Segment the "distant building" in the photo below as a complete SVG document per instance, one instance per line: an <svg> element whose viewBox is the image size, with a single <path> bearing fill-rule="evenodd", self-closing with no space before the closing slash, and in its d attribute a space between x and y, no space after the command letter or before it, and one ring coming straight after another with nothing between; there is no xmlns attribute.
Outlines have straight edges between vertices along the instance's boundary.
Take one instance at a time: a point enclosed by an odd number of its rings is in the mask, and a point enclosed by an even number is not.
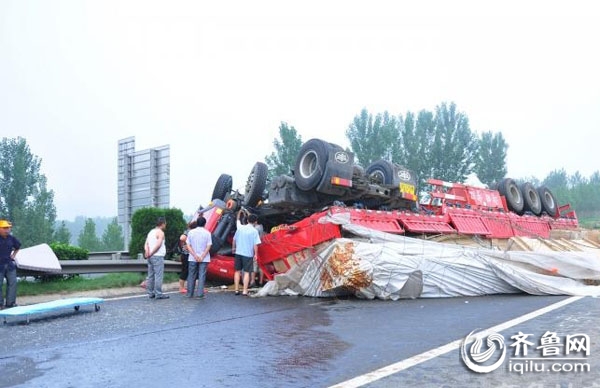
<svg viewBox="0 0 600 388"><path fill-rule="evenodd" d="M146 207L159 207L168 208L170 204L170 149L168 145L139 151L135 151L135 137L119 140L118 151L118 221L123 229L125 250L128 250L131 233L131 218L135 210Z"/></svg>

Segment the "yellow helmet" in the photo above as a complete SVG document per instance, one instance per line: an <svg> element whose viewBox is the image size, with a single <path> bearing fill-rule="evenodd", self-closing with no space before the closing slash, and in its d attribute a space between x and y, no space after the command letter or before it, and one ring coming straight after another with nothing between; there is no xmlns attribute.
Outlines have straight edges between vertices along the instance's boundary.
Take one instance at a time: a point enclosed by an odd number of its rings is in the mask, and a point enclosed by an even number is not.
<svg viewBox="0 0 600 388"><path fill-rule="evenodd" d="M11 223L6 220L0 220L0 228L8 228L12 227Z"/></svg>

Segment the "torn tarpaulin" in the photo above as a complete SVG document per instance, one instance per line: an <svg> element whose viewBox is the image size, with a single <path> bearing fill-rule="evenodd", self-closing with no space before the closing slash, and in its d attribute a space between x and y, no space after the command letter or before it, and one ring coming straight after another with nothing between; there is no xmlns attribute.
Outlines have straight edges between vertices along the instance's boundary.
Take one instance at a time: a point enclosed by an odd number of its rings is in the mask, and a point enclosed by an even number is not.
<svg viewBox="0 0 600 388"><path fill-rule="evenodd" d="M284 274L279 275L259 292L258 296L289 294L323 297L351 294L361 298L399 299L404 298L470 296L523 292L539 295L600 295L600 287L585 284L585 280L600 280L600 260L598 252L529 252L503 251L485 248L478 248L435 242L380 232L357 225L345 224L344 231L356 237L336 239L322 245L321 249L311 253L312 257Z"/></svg>

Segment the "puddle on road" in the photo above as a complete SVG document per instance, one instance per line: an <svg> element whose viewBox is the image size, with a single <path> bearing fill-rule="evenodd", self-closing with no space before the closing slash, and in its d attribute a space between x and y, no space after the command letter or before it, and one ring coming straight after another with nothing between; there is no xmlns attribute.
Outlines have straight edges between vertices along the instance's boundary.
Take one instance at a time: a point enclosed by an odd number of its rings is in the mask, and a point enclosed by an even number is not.
<svg viewBox="0 0 600 388"><path fill-rule="evenodd" d="M22 384L35 378L43 375L44 371L38 368L37 363L32 358L24 357L8 357L6 358L0 358L0 376L3 376L0 380L0 388L10 387Z"/></svg>
<svg viewBox="0 0 600 388"><path fill-rule="evenodd" d="M332 369L328 366L342 353L350 346L341 340L333 333L325 329L332 323L326 310L318 307L310 308L297 310L294 314L286 316L279 320L270 321L269 337L263 339L264 343L269 350L270 356L274 359L269 363L269 369L262 372L268 375L275 377L281 382L293 382L293 386L298 385L300 379L315 382L315 371L323 372Z"/></svg>

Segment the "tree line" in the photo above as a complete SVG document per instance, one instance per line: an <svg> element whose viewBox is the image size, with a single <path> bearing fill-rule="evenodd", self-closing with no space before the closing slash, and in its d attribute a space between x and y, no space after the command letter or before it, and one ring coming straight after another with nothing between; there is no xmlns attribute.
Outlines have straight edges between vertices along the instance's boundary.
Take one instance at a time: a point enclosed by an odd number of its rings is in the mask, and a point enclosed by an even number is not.
<svg viewBox="0 0 600 388"><path fill-rule="evenodd" d="M4 137L0 143L0 218L7 219L13 224L13 232L20 240L24 247L45 243L49 244L55 242L71 244L71 234L64 221L57 225L56 218L56 209L54 203L54 191L47 187L47 178L40 170L42 161L32 153L25 139L20 137L14 138L8 138ZM96 237L95 225L92 219L87 220L84 228L78 237L78 245L82 248L92 251L110 251L123 249L123 232L115 217L105 230L101 238Z"/></svg>
<svg viewBox="0 0 600 388"><path fill-rule="evenodd" d="M106 227L101 237L98 237L98 233L96 229L96 222L91 218L85 219L85 223L78 235L76 245L91 252L112 251L120 251L124 250L124 237L122 227L118 224L117 217L114 217L110 223ZM53 238L53 242L57 242L65 244L72 244L72 234L65 221L61 221L54 231Z"/></svg>
<svg viewBox="0 0 600 388"><path fill-rule="evenodd" d="M482 182L488 184L501 180L506 174L506 154L508 145L500 132L487 131L479 134L471 130L467 114L459 111L455 103L441 103L432 111L424 110L395 115L386 112L373 114L364 109L351 120L345 132L357 161L365 167L380 159L387 159L403 165L417 173L421 185L429 177L455 182L463 182L470 173L475 172ZM33 154L24 138L3 138L0 144L0 216L14 223L13 232L21 241L24 247L55 242L70 243L72 236L64 221L57 224L53 190L47 187L47 179L40 170L41 160ZM526 177L521 180L545 185L553 191L560 205L569 202L581 218L600 218L600 172L596 171L589 177L584 177L578 171L571 175L562 169L551 172L541 181L535 177ZM301 135L293 125L281 121L279 128L279 137L273 140L274 151L264 159L269 169L269 178L283 174L291 174L297 156L303 143ZM123 249L123 231L114 218L101 237L97 237L95 221L88 218L77 239L78 246L93 251L111 251Z"/></svg>
<svg viewBox="0 0 600 388"><path fill-rule="evenodd" d="M405 114L393 115L387 112L373 114L364 109L352 119L345 133L357 161L365 168L377 160L384 159L398 163L414 171L419 178L420 187L424 187L425 179L434 178L452 182L464 182L468 174L475 173L482 183L490 185L505 178L507 172L506 163L508 144L500 132L486 131L478 133L471 130L467 114L458 110L456 103L440 103L433 111L422 110L417 113L409 111ZM517 179L519 181L530 181L536 185L545 185L552 190L560 204L570 203L581 217L600 217L600 175L598 171L594 172L590 178L583 177L579 172L569 176L564 170L550 172L543 180L533 177ZM264 159L269 169L269 178L282 174L291 174L297 156L303 143L301 135L295 127L283 121L279 127L279 138L274 139L273 144L275 150Z"/></svg>
<svg viewBox="0 0 600 388"><path fill-rule="evenodd" d="M476 173L482 183L489 184L500 180L506 176L506 157L508 145L500 132L489 131L478 134L471 130L468 117L465 113L459 111L454 103L440 103L434 111L422 110L418 113L410 112L394 116L387 112L379 113L374 115L363 109L353 120L346 131L346 135L359 162L365 167L380 159L384 159L396 162L415 172L423 184L424 180L430 177L452 182L464 182L469 174Z"/></svg>
<svg viewBox="0 0 600 388"><path fill-rule="evenodd" d="M393 161L400 164L413 171L423 180L429 177L455 182L463 182L468 175L475 172L482 182L488 184L498 181L506 175L506 157L508 146L501 133L488 131L478 134L471 131L467 114L459 111L454 103L441 103L434 111L422 110L417 113L409 111L405 114L393 115L388 112L373 114L364 109L352 120L345 132L357 162L366 168L372 163L381 159ZM275 139L273 143L275 151L265 158L271 177L283 174L289 174L302 145L302 139L295 128L287 123L282 122L279 128L280 139Z"/></svg>

